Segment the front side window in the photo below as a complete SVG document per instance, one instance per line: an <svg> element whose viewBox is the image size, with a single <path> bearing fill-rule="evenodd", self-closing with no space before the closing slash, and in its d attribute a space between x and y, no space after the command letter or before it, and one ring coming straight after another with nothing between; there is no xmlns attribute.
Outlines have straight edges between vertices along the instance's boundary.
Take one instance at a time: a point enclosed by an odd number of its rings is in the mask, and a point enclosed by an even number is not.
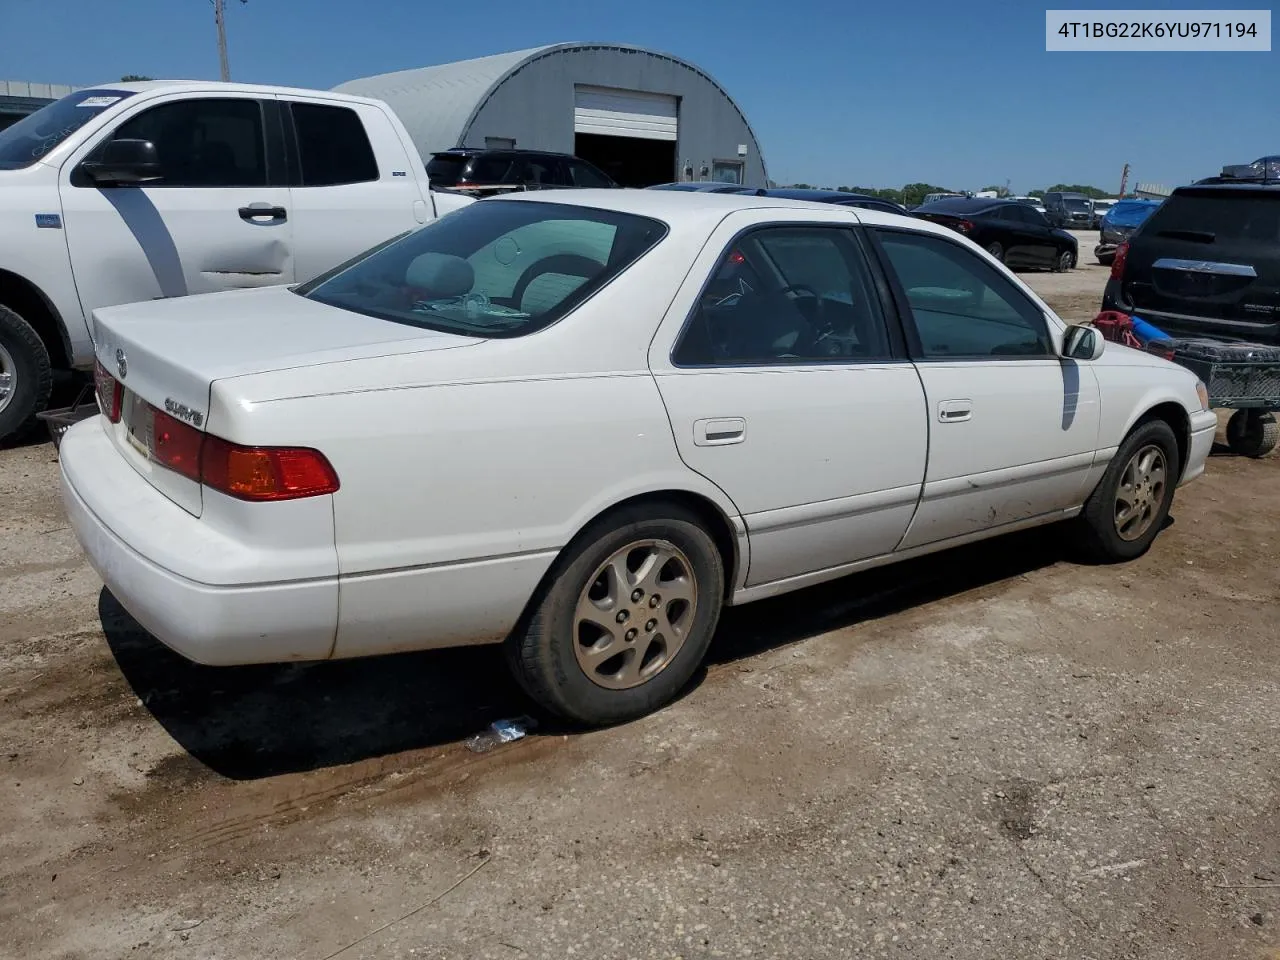
<svg viewBox="0 0 1280 960"><path fill-rule="evenodd" d="M680 366L717 366L862 361L888 358L890 350L883 317L862 254L850 231L838 228L780 226L763 228L742 236L727 250L712 275L673 352L673 361Z"/></svg>
<svg viewBox="0 0 1280 960"><path fill-rule="evenodd" d="M881 232L879 241L906 295L921 344L923 359L986 359L996 357L1042 357L1054 354L1045 323L1040 310L997 270L970 251L944 238L916 232Z"/></svg>
<svg viewBox="0 0 1280 960"><path fill-rule="evenodd" d="M299 294L323 303L397 323L485 338L523 336L550 325L605 286L663 238L667 226L645 217L569 205L489 199L461 209L295 290Z"/></svg>
<svg viewBox="0 0 1280 960"><path fill-rule="evenodd" d="M379 173L374 153L363 124L355 111L350 108L295 102L290 105L298 146L302 186L328 186L376 181Z"/></svg>
<svg viewBox="0 0 1280 960"><path fill-rule="evenodd" d="M0 131L0 169L20 169L34 164L89 121L122 100L135 95L130 91L106 89L91 89L76 92L47 105Z"/></svg>
<svg viewBox="0 0 1280 960"><path fill-rule="evenodd" d="M248 99L189 99L163 104L146 111L118 127L111 139L141 139L154 143L164 178L150 187L260 187L268 184L262 111L259 101Z"/></svg>

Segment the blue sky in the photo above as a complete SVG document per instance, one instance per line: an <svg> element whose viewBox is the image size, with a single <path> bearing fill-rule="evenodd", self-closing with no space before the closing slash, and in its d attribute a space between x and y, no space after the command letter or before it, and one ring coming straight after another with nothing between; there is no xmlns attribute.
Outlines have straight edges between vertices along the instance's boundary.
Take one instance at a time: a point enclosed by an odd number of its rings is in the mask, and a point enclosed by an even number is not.
<svg viewBox="0 0 1280 960"><path fill-rule="evenodd" d="M1280 74L1277 53L1045 53L1043 4L919 0L909 3L740 0L731 6L655 0L628 4L560 0L445 3L435 1L227 0L232 79L326 88L355 77L569 40L624 42L669 52L698 64L718 80L741 105L760 140L773 180L834 185L896 186L917 181L970 190L1008 180L1018 193L1057 182L1091 183L1114 191L1126 160L1138 180L1177 184L1280 150L1274 102ZM0 0L0 78L86 85L134 73L162 77L218 77L218 63L211 0Z"/></svg>

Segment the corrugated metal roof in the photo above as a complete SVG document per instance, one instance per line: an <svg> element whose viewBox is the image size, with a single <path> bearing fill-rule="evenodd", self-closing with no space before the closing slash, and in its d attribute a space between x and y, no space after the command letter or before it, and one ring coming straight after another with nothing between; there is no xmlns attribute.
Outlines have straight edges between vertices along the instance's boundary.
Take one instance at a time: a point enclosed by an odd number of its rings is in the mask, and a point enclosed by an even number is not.
<svg viewBox="0 0 1280 960"><path fill-rule="evenodd" d="M543 53L574 44L556 44L434 66L401 71L348 81L332 89L339 92L376 98L387 102L419 143L440 149L457 145L469 120L496 86L523 63Z"/></svg>

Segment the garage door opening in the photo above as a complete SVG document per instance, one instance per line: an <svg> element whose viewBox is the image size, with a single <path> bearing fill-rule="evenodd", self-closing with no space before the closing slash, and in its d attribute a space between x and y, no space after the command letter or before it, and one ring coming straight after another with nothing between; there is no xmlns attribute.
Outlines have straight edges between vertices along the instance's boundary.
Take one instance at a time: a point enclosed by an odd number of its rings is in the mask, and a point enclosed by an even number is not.
<svg viewBox="0 0 1280 960"><path fill-rule="evenodd" d="M676 154L679 102L676 96L640 91L579 85L575 87L575 153L603 170L624 187L643 187L676 180Z"/></svg>
<svg viewBox="0 0 1280 960"><path fill-rule="evenodd" d="M575 136L575 155L595 165L623 187L642 187L676 180L676 146L674 142L627 137L580 133Z"/></svg>

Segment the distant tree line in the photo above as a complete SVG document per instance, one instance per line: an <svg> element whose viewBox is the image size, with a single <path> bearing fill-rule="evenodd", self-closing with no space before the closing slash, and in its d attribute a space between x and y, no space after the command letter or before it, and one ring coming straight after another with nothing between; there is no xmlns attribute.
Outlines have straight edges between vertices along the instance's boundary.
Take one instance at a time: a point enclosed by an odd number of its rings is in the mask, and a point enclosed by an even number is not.
<svg viewBox="0 0 1280 960"><path fill-rule="evenodd" d="M909 183L900 188L880 188L856 186L821 187L805 183L796 183L789 186L798 189L822 189L863 194L889 200L903 205L909 208L919 205L929 193L959 193L963 191L927 183ZM1056 184L1047 188L1028 191L1028 196L1042 197L1046 192L1057 191L1080 193L1095 199L1099 199L1111 196L1109 192L1093 186ZM994 191L999 196L1009 196L1008 188L999 186L983 187L983 192Z"/></svg>

